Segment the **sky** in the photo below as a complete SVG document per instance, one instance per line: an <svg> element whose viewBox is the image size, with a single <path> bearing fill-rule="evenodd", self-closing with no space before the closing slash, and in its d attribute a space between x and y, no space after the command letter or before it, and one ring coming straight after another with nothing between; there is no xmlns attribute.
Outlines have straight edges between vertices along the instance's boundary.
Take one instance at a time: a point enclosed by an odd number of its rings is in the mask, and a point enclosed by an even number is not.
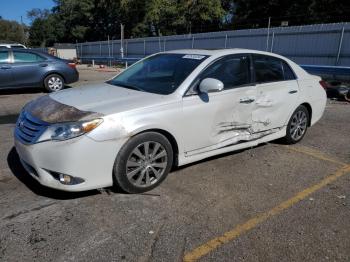
<svg viewBox="0 0 350 262"><path fill-rule="evenodd" d="M21 21L21 15L23 18L23 22L27 24L31 23L30 22L27 17L27 11L28 11L34 8L47 9L51 9L54 5L53 1L51 0L0 0L1 1L0 14L3 18L4 19L11 20L15 20L19 22Z"/></svg>

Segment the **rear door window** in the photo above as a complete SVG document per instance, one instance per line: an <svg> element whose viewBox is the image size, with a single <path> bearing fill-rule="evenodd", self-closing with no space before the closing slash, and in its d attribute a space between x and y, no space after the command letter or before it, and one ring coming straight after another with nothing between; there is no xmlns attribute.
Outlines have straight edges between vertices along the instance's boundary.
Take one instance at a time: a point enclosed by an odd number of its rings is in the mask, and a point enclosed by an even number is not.
<svg viewBox="0 0 350 262"><path fill-rule="evenodd" d="M8 63L8 51L0 51L0 63Z"/></svg>
<svg viewBox="0 0 350 262"><path fill-rule="evenodd" d="M42 61L46 60L44 58L36 54L32 53L22 52L14 51L13 54L14 59L14 63L33 63Z"/></svg>
<svg viewBox="0 0 350 262"><path fill-rule="evenodd" d="M296 77L294 73L290 67L287 63L283 61L282 64L283 64L284 78L286 80L295 80L296 78Z"/></svg>
<svg viewBox="0 0 350 262"><path fill-rule="evenodd" d="M285 80L284 75L282 63L283 61L277 58L261 55L253 55L253 60L255 72L255 81L258 83L263 83L274 82L283 81Z"/></svg>

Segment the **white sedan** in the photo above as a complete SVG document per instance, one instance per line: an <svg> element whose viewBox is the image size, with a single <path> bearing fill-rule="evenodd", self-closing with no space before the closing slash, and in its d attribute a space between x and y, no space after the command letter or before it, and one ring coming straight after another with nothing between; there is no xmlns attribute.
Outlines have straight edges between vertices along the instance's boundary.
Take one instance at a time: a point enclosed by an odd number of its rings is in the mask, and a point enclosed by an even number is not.
<svg viewBox="0 0 350 262"><path fill-rule="evenodd" d="M316 123L322 116L326 103L326 95L320 78L309 74L289 59L275 54L243 49L209 50L191 50L173 51L155 54L140 61L106 83L81 87L62 91L42 97L27 104L23 109L17 122L15 132L15 145L23 166L42 185L66 191L80 191L106 187L115 185L130 193L139 193L153 189L164 180L173 166L180 166L216 155L253 146L280 138L285 138L286 143L292 144L300 141L304 136L308 127Z"/></svg>

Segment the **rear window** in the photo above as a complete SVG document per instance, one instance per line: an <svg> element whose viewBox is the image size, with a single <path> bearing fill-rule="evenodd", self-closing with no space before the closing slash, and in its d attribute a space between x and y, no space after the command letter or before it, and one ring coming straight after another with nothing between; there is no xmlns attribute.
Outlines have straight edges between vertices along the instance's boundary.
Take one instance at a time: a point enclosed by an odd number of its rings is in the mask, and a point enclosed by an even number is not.
<svg viewBox="0 0 350 262"><path fill-rule="evenodd" d="M46 60L42 57L36 54L32 53L18 52L14 51L13 53L14 59L14 63L23 63L38 62Z"/></svg>
<svg viewBox="0 0 350 262"><path fill-rule="evenodd" d="M11 45L11 48L14 49L26 49L22 46L18 45Z"/></svg>

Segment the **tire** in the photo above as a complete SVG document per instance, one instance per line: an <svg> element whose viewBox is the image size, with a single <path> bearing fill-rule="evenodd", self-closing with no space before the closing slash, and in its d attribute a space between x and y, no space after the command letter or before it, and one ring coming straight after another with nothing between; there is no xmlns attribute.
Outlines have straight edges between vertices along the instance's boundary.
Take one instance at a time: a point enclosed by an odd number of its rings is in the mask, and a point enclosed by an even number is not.
<svg viewBox="0 0 350 262"><path fill-rule="evenodd" d="M158 186L167 176L171 169L173 162L173 150L171 144L165 136L155 132L148 132L146 133L142 133L131 138L120 150L116 159L113 172L114 181L117 187L128 193L141 193L149 191ZM148 149L148 155L146 153Z"/></svg>
<svg viewBox="0 0 350 262"><path fill-rule="evenodd" d="M287 126L287 130L286 134L285 141L288 144L293 144L297 143L302 140L306 133L310 119L310 116L308 111L306 107L302 105L300 105L293 113L289 121Z"/></svg>
<svg viewBox="0 0 350 262"><path fill-rule="evenodd" d="M44 80L44 85L45 89L49 92L56 92L63 89L65 85L64 83L64 79L59 75L55 74L49 74Z"/></svg>

